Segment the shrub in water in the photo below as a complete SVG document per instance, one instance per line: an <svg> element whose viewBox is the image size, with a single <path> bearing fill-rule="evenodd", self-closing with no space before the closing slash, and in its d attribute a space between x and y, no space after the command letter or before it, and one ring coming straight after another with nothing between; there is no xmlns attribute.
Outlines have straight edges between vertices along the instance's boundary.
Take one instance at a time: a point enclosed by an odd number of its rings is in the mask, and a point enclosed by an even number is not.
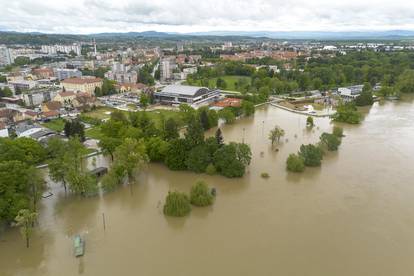
<svg viewBox="0 0 414 276"><path fill-rule="evenodd" d="M166 201L163 210L164 214L168 216L181 217L182 217L190 213L191 209L191 206L190 201L188 197L185 193L175 192L169 192L166 198Z"/></svg>
<svg viewBox="0 0 414 276"><path fill-rule="evenodd" d="M205 182L203 181L198 181L192 188L190 194L190 203L196 206L207 206L212 204L214 198L209 188Z"/></svg>

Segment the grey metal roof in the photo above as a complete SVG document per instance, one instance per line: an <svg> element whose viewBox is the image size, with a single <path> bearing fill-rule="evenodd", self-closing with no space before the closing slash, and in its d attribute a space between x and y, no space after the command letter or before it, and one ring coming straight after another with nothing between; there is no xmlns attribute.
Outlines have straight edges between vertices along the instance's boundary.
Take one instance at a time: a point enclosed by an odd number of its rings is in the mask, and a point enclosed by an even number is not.
<svg viewBox="0 0 414 276"><path fill-rule="evenodd" d="M199 90L204 89L208 89L204 87L191 86L181 85L169 85L165 87L164 87L161 92L162 93L178 94L183 95L194 96Z"/></svg>

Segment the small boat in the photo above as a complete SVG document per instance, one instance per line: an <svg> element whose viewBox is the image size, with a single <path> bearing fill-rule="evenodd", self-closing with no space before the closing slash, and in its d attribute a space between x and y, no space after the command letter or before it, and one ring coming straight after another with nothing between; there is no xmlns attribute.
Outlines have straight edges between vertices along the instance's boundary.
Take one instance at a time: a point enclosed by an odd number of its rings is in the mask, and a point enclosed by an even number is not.
<svg viewBox="0 0 414 276"><path fill-rule="evenodd" d="M80 235L75 235L74 240L73 238L74 246L74 253L75 257L79 257L84 255L84 242L81 237Z"/></svg>

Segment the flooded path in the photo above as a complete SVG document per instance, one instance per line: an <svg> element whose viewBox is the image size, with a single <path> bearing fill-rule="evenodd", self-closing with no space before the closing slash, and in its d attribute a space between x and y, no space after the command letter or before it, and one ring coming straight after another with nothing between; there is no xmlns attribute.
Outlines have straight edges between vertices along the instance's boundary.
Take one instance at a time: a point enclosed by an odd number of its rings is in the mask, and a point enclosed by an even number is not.
<svg viewBox="0 0 414 276"><path fill-rule="evenodd" d="M234 179L183 172L173 172L158 164L150 164L132 188L124 187L104 196L86 199L66 198L60 186L52 185L53 196L42 201L39 224L32 238L31 247L27 250L17 230L8 231L0 237L0 275L204 275L260 275L319 276L323 275L364 276L414 275L414 104L411 99L403 102L376 104L368 110L363 124L357 126L343 125L346 136L338 152L326 154L321 168L307 168L303 174L290 174L285 169L285 162L288 155L298 150L301 144L317 142L322 131L331 131L333 126L328 118L314 118L316 127L311 132L305 128L306 117L269 106L258 110L253 118L246 118L222 129L226 141L244 141L251 145L253 154L252 164L243 178ZM206 208L195 208L187 218L166 218L162 213L162 205L168 190L188 191L197 179L204 179L208 184L217 188L217 200L213 206ZM286 130L286 135L277 152L271 149L267 134L276 123ZM86 242L86 255L79 259L73 257L71 236L76 233L84 235ZM260 178L262 171L271 174L269 179ZM106 231L103 230L102 213L106 217ZM99 156L98 163L106 163L105 158Z"/></svg>

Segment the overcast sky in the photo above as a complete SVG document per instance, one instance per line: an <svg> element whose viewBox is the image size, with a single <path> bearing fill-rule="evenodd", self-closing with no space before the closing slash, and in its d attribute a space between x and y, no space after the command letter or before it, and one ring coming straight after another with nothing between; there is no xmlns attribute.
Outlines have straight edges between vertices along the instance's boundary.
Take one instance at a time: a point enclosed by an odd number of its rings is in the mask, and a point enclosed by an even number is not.
<svg viewBox="0 0 414 276"><path fill-rule="evenodd" d="M414 0L257 0L107 0L0 0L0 30L32 32L34 31L52 33L84 33L146 31L150 30L170 32L230 31L338 31L373 30L414 30Z"/></svg>

